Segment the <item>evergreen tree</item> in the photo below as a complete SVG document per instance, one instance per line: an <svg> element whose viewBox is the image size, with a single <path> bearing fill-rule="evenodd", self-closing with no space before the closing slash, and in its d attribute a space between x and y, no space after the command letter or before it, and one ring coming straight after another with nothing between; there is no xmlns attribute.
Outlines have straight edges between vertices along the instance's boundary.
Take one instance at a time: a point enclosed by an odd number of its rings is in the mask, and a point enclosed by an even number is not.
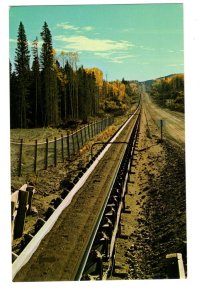
<svg viewBox="0 0 200 300"><path fill-rule="evenodd" d="M65 70L65 68L61 66L58 60L56 60L56 62L54 64L54 70L56 74L57 78L58 86L58 91L60 102L60 108L59 106L60 112L60 116L63 122L66 122L67 120L68 111L67 104L67 87L68 81L67 76Z"/></svg>
<svg viewBox="0 0 200 300"><path fill-rule="evenodd" d="M36 37L32 44L33 63L32 66L32 96L33 94L32 101L32 107L31 111L33 112L33 123L36 128L39 124L41 124L42 115L41 98L40 78L40 67L38 51L38 38Z"/></svg>
<svg viewBox="0 0 200 300"><path fill-rule="evenodd" d="M71 66L68 61L67 61L65 65L65 71L67 80L68 78L67 89L67 97L69 100L69 102L67 104L67 109L69 118L74 119L74 96L73 79L74 75L73 70Z"/></svg>
<svg viewBox="0 0 200 300"><path fill-rule="evenodd" d="M79 104L78 93L78 84L77 67L77 63L79 60L78 53L76 52L68 52L66 54L68 58L68 64L69 64L71 68L70 73L70 94L71 98L70 99L71 103L72 119L77 119L79 118L78 111Z"/></svg>
<svg viewBox="0 0 200 300"><path fill-rule="evenodd" d="M16 115L18 117L17 124L15 124L21 128L26 128L28 124L27 123L27 113L29 105L28 97L28 93L30 74L29 60L30 58L28 47L28 44L24 27L22 23L23 22L20 22L18 32L16 53L15 62L15 66L18 85L18 96L16 108L17 108Z"/></svg>
<svg viewBox="0 0 200 300"><path fill-rule="evenodd" d="M42 79L42 85L43 95L42 95L44 100L43 107L44 112L43 121L43 125L47 126L48 125L56 125L59 119L58 112L58 103L57 84L57 80L56 75L54 71L54 53L52 45L52 38L51 33L46 22L44 22L44 25L42 29L41 36L43 40L43 43L41 51L41 65L42 73L41 71Z"/></svg>
<svg viewBox="0 0 200 300"><path fill-rule="evenodd" d="M17 78L16 73L12 71L12 66L11 62L9 63L10 67L10 102L10 127L13 128L19 127L18 123L17 112L18 111L17 104L18 99L17 94L16 92L18 87L17 82Z"/></svg>

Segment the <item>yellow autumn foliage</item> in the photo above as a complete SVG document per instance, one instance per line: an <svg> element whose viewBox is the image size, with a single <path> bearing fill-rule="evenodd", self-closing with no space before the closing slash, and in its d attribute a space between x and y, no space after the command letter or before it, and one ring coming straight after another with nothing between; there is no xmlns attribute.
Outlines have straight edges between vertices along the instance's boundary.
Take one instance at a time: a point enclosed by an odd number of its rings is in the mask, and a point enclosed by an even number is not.
<svg viewBox="0 0 200 300"><path fill-rule="evenodd" d="M167 83L172 83L170 82L178 78L179 79L184 80L184 74L182 73L179 74L175 74L168 77L166 77L160 78L155 80L156 83L166 82Z"/></svg>
<svg viewBox="0 0 200 300"><path fill-rule="evenodd" d="M103 85L103 73L100 69L93 67L95 68L87 68L85 69L86 73L90 74L94 74L96 81L97 86L101 88Z"/></svg>
<svg viewBox="0 0 200 300"><path fill-rule="evenodd" d="M121 102L125 97L125 84L124 84L121 82L117 80L118 81L115 81L111 83L109 83L109 88L112 92L115 97L117 97Z"/></svg>
<svg viewBox="0 0 200 300"><path fill-rule="evenodd" d="M57 77L60 82L62 87L64 87L68 82L67 76L65 72L61 69L60 69L58 65L54 62L53 67Z"/></svg>

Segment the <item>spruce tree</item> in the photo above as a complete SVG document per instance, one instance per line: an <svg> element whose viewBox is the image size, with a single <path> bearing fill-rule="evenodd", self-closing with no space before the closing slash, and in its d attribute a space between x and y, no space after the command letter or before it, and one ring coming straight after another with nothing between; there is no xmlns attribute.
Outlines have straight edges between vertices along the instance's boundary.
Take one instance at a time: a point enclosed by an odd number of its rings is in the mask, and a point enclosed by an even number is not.
<svg viewBox="0 0 200 300"><path fill-rule="evenodd" d="M52 38L51 33L46 22L45 21L42 29L41 36L43 40L43 43L41 51L41 59L40 57L42 73L41 71L42 79L42 83L43 97L44 101L43 106L44 115L43 120L43 125L47 126L48 125L56 125L59 119L58 112L58 105L57 84L57 80L56 75L54 71L54 53L52 45Z"/></svg>
<svg viewBox="0 0 200 300"><path fill-rule="evenodd" d="M68 80L67 87L67 98L70 100L67 103L67 107L68 115L69 119L74 119L74 106L73 85L73 76L74 76L72 67L71 66L68 61L67 61L65 65L65 73Z"/></svg>
<svg viewBox="0 0 200 300"><path fill-rule="evenodd" d="M29 82L30 76L30 72L29 61L30 57L28 48L28 44L24 27L24 25L20 22L18 31L17 42L17 47L15 51L16 54L15 59L15 65L16 73L18 84L18 99L16 107L17 107L16 116L18 121L17 122L17 126L21 128L26 128L28 124L27 119L27 113L29 105L28 94Z"/></svg>
<svg viewBox="0 0 200 300"><path fill-rule="evenodd" d="M16 74L12 69L12 65L10 61L10 63L10 99L10 127L13 128L19 127L18 120L17 112L18 110L18 102L17 104L18 99L16 91L17 91L18 87Z"/></svg>
<svg viewBox="0 0 200 300"><path fill-rule="evenodd" d="M32 120L35 127L37 127L40 123L41 125L41 119L42 109L40 99L41 101L40 92L41 94L40 83L40 67L38 51L38 38L36 37L32 44L33 63L32 66L32 96L33 94L32 102L33 120Z"/></svg>

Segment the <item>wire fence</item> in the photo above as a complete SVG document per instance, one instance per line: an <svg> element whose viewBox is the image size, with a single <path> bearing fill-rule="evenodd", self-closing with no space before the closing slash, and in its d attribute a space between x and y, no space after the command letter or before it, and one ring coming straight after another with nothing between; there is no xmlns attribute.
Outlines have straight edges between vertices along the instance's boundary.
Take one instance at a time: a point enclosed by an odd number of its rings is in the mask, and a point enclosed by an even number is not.
<svg viewBox="0 0 200 300"><path fill-rule="evenodd" d="M63 162L67 159L71 159L75 155L79 153L79 151L84 144L107 127L113 124L114 119L113 117L110 117L91 123L77 130L70 134L62 135L60 137L56 137L52 140L47 139L43 142L39 142L35 139L34 143L25 143L23 139L22 139L17 142L11 141L11 176L20 176L34 172L46 169L50 166L56 166L58 162Z"/></svg>

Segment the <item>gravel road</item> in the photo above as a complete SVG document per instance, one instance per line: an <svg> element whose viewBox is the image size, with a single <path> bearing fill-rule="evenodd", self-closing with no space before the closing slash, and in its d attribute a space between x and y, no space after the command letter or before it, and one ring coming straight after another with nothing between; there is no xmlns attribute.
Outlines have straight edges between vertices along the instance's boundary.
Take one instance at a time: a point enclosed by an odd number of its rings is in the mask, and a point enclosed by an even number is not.
<svg viewBox="0 0 200 300"><path fill-rule="evenodd" d="M170 278L168 271L168 262L165 255L172 253L182 253L184 261L185 270L187 270L186 240L186 205L185 182L185 164L184 141L184 126L183 122L184 118L182 114L165 111L155 106L151 101L147 93L143 93L142 97L143 101L143 112L141 120L140 134L135 159L133 165L125 201L129 213L123 213L121 218L122 232L122 236L117 239L116 248L116 268L111 280L118 280L125 279L129 280L140 279L166 279ZM160 131L155 120L165 116L168 125L166 129L162 143L160 143Z"/></svg>
<svg viewBox="0 0 200 300"><path fill-rule="evenodd" d="M152 119L159 128L160 124L160 120L164 120L163 134L169 139L177 143L183 147L184 147L185 137L184 115L185 114L180 112L176 112L166 109L162 109L155 104L152 100L150 96L145 91L142 95L142 98L144 106L146 112Z"/></svg>

